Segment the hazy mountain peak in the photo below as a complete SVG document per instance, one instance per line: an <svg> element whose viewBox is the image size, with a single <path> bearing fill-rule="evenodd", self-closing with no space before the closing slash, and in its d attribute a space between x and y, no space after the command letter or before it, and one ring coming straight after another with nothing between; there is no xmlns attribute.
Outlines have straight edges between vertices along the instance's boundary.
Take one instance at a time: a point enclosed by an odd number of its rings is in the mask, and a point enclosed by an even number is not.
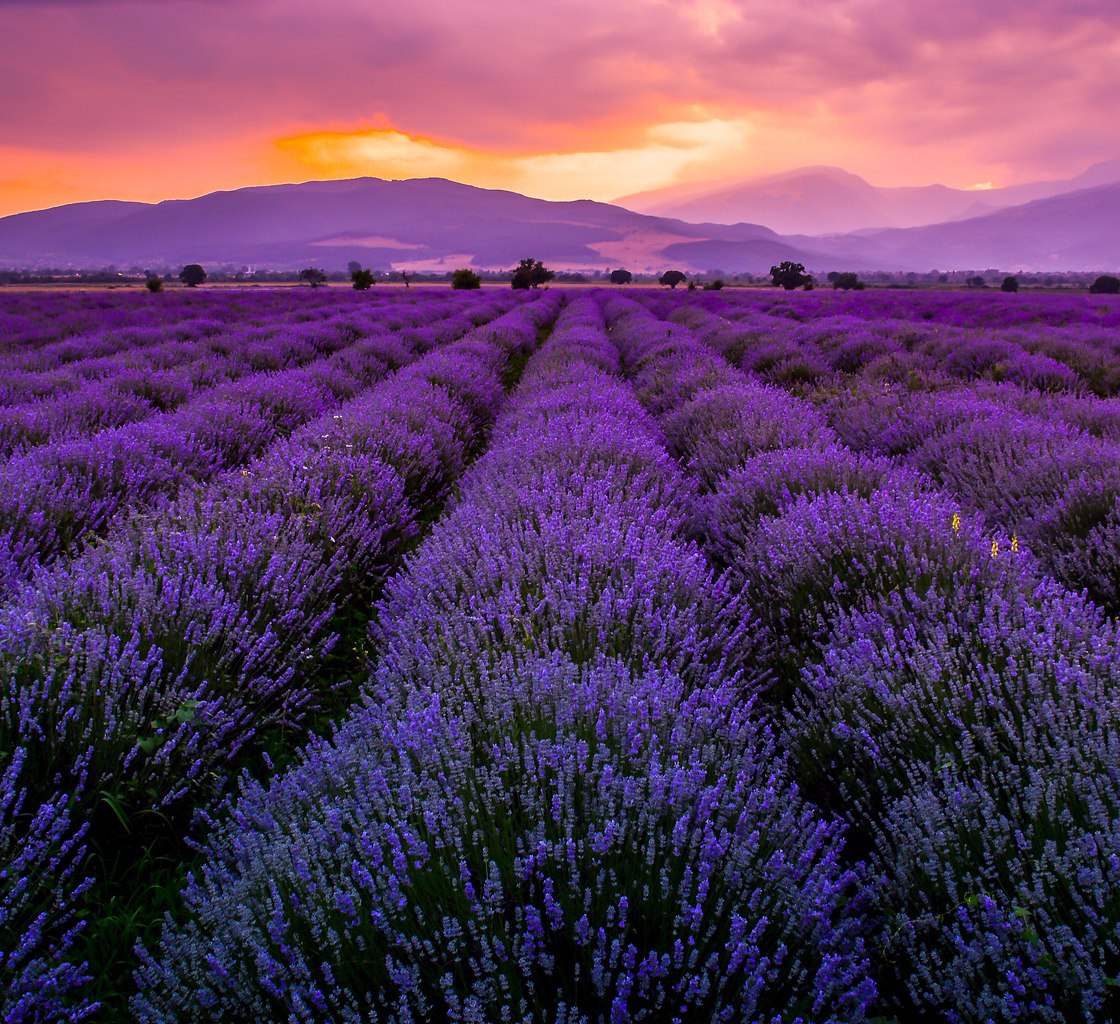
<svg viewBox="0 0 1120 1024"><path fill-rule="evenodd" d="M911 227L966 219L999 209L1084 188L1120 181L1120 159L1098 163L1075 178L986 190L955 189L940 184L904 187L879 187L846 170L828 165L805 166L774 174L735 181L697 183L641 193L619 199L619 205L641 212L693 221L732 223L743 221L766 224L778 232L812 236L841 234L878 228Z"/></svg>

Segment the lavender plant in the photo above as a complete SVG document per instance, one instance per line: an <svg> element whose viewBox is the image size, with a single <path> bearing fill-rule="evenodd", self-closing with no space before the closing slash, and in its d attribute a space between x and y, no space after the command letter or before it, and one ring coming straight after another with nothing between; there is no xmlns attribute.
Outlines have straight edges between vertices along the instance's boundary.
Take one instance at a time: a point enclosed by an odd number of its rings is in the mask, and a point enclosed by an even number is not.
<svg viewBox="0 0 1120 1024"><path fill-rule="evenodd" d="M1116 628L1084 600L1045 582L1032 592L989 592L977 607L944 594L939 615L915 621L877 612L856 612L838 622L820 663L812 668L790 722L805 778L827 776L838 809L868 840L872 870L882 878L880 962L891 970L902 1004L959 1022L1106 1020L1118 1011L1116 978L1120 970L1120 747L1116 693L1120 678Z"/></svg>
<svg viewBox="0 0 1120 1024"><path fill-rule="evenodd" d="M990 537L976 517L962 516L953 500L945 496L880 489L865 497L847 490L797 497L776 516L762 519L735 556L732 569L749 589L752 603L763 615L780 684L774 696L784 699L797 685L798 667L826 644L839 615L850 610L892 609L902 618L938 613L937 597L951 597L966 607L992 589L1021 586L1020 575L1031 573L1033 563L1007 536Z"/></svg>
<svg viewBox="0 0 1120 1024"><path fill-rule="evenodd" d="M391 585L378 615L379 668L367 687L367 705L328 743L311 746L298 768L269 787L248 785L208 851L208 866L186 893L186 917L165 927L161 948L145 957L135 1009L140 1020L413 1020L860 1020L874 995L859 930L860 877L840 867L841 832L817 818L785 780L773 739L744 696L744 674L697 655L728 647L717 604L726 599L692 546L681 540L680 485L675 467L624 387L577 363L594 327L580 316L564 359L569 326L562 317L540 359L527 367L525 392L497 427L491 450L465 478L460 502Z"/></svg>
<svg viewBox="0 0 1120 1024"><path fill-rule="evenodd" d="M79 873L84 829L72 826L69 797L57 791L39 805L29 798L26 751L0 747L0 982L0 1014L7 1024L42 1024L49 1022L75 1022L87 1019L98 1008L81 995L89 978L84 964L76 963L72 947L84 923L76 915L76 904L90 882ZM38 788L37 780L32 780L30 788Z"/></svg>
<svg viewBox="0 0 1120 1024"><path fill-rule="evenodd" d="M135 1010L140 1021L253 1020L564 1020L859 1020L874 992L850 911L858 879L838 865L839 832L813 816L776 772L771 739L727 690L694 692L669 674L636 676L610 663L583 668L549 661L491 677L485 697L462 716L446 712L436 689L411 689L407 715L385 719L372 704L329 745L314 746L297 769L268 789L248 787L235 809L231 828L214 841L207 868L187 891L187 920L166 928L159 954L145 958Z"/></svg>
<svg viewBox="0 0 1120 1024"><path fill-rule="evenodd" d="M774 388L760 386L752 382L740 382L707 389L662 417L661 424L670 451L684 462L687 469L697 480L702 490L713 490L723 476L759 453L776 449L817 448L831 444L834 436L816 410Z"/></svg>
<svg viewBox="0 0 1120 1024"><path fill-rule="evenodd" d="M918 474L909 472L886 459L859 455L837 445L815 447L778 448L755 455L721 478L716 489L703 504L700 530L708 557L719 564L730 565L751 543L756 530L764 519L780 516L800 497L817 496L831 492L848 493L871 501L880 489L901 493L920 493L928 488Z"/></svg>

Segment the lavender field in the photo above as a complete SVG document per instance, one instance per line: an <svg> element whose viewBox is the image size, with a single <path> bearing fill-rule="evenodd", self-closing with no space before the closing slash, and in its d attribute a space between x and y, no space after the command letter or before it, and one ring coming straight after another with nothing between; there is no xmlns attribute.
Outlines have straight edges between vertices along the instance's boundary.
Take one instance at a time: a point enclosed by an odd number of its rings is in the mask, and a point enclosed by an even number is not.
<svg viewBox="0 0 1120 1024"><path fill-rule="evenodd" d="M0 1017L7 1024L85 1020L363 1022L1048 1022L1120 1020L1120 305L1110 296L920 292L410 291L382 289L0 295Z"/></svg>

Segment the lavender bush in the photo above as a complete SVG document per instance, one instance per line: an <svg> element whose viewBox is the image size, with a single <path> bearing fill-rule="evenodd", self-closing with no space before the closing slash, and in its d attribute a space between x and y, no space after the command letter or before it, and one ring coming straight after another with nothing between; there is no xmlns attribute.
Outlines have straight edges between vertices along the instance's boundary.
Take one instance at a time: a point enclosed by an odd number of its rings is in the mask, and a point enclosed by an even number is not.
<svg viewBox="0 0 1120 1024"><path fill-rule="evenodd" d="M776 448L751 457L720 479L717 488L704 503L701 530L709 557L720 564L731 564L740 553L749 546L762 520L781 515L801 496L816 496L832 492L848 493L871 501L880 488L899 492L921 492L924 483L918 474L908 472L885 459L859 455L837 445L817 447Z"/></svg>
<svg viewBox="0 0 1120 1024"><path fill-rule="evenodd" d="M1120 967L1120 724L1115 696L1120 678L1116 630L1089 603L1045 583L1031 593L987 593L979 606L943 595L939 615L916 622L878 612L856 613L839 623L790 720L807 778L826 777L838 809L869 838L873 870L881 876L882 956L909 1002L953 1022L1109 1020L1118 1009L1116 980Z"/></svg>
<svg viewBox="0 0 1120 1024"><path fill-rule="evenodd" d="M860 941L846 912L857 880L837 864L838 832L814 817L775 772L772 741L728 692L691 691L671 675L634 676L617 666L577 668L548 662L490 678L485 697L466 717L447 713L436 690L413 690L406 715L387 720L372 707L344 728L333 744L313 747L300 767L269 789L249 788L236 806L230 830L214 842L207 869L187 892L187 923L166 930L159 956L145 959L136 1011L142 1021L235 1020L564 1020L859 1020L872 994Z"/></svg>
<svg viewBox="0 0 1120 1024"><path fill-rule="evenodd" d="M819 820L785 781L772 737L744 695L744 674L712 656L733 646L734 621L720 625L719 605L734 606L682 535L681 478L625 388L589 368L575 381L580 352L602 353L589 336L595 324L579 312L559 322L539 361L530 361L522 398L498 424L491 450L465 478L461 501L390 587L378 616L379 668L368 685L366 708L272 787L248 786L209 850L208 867L187 893L186 922L167 925L160 951L146 957L135 1007L141 1021L225 1019L460 1020L860 1020L874 994L859 933L859 877L839 866L841 832Z"/></svg>
<svg viewBox="0 0 1120 1024"><path fill-rule="evenodd" d="M763 613L769 630L771 652L782 683L777 695L796 683L796 668L828 639L837 617L845 611L892 607L901 618L925 614L928 601L944 596L968 605L993 588L1019 586L1018 575L1030 571L1031 561L1024 552L1015 552L1011 537L988 535L975 517L961 516L956 505L944 496L879 489L866 498L846 490L797 497L776 516L762 519L733 559L733 569L750 591L752 605Z"/></svg>
<svg viewBox="0 0 1120 1024"><path fill-rule="evenodd" d="M84 965L73 963L72 948L83 924L76 915L76 903L90 882L79 874L84 829L72 827L69 797L57 791L39 805L28 797L27 752L17 749L10 757L0 753L0 979L0 1013L6 1024L38 1024L49 1021L74 1022L86 1019L98 1008L80 995L89 978ZM32 779L30 788L39 789L38 779Z"/></svg>

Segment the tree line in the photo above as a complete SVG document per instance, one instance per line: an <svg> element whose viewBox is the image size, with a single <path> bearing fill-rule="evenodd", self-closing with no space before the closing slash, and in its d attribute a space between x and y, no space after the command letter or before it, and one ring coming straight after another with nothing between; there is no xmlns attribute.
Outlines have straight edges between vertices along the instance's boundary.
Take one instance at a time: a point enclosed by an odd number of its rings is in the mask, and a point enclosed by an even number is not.
<svg viewBox="0 0 1120 1024"><path fill-rule="evenodd" d="M803 263L786 260L769 268L769 282L773 287L791 291L800 288L808 291L814 288L814 277L806 271ZM525 258L508 275L511 287L518 289L540 288L558 275L537 259ZM726 287L726 281L720 277L706 281L691 280L683 270L671 269L663 272L656 282L673 290L680 285L686 285L690 291L700 288L709 292ZM450 272L445 278L456 290L480 288L483 284L482 274L465 267ZM827 278L831 288L845 291L865 289L866 284L855 271L830 271ZM377 284L377 275L354 260L346 266L354 290L365 291ZM340 277L317 267L305 267L295 275L300 284L316 288ZM1112 274L1099 274L1090 283L1089 290L1094 295L1120 295L1120 279ZM178 278L187 288L196 288L209 278L201 263L188 263L179 271ZM999 274L993 277L989 271L989 278L977 273L962 280L968 288L987 288L996 284ZM634 281L634 273L623 268L608 271L607 277L612 285L628 285ZM161 291L170 274L163 277L149 271L143 279L150 291ZM999 283L1000 291L1017 292L1022 274L1006 274ZM1052 287L1067 283L1033 273L1030 278L1037 285ZM408 288L416 277L406 269L392 274ZM561 277L567 280L588 280L584 275L568 273ZM951 283L949 274L939 273L936 283ZM905 277L908 282L918 276L908 272ZM16 277L9 273L10 282L17 283ZM289 279L291 274L280 274Z"/></svg>

